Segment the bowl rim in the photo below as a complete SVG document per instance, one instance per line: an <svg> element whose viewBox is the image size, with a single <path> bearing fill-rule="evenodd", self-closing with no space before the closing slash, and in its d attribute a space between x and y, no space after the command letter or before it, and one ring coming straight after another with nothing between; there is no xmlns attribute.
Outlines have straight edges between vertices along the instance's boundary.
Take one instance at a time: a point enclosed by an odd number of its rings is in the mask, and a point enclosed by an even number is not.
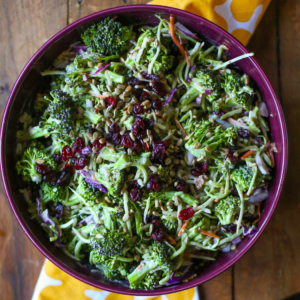
<svg viewBox="0 0 300 300"><path fill-rule="evenodd" d="M4 111L2 120L0 133L1 137L0 159L1 167L1 173L4 189L11 209L15 217L23 230L29 239L42 254L54 264L62 270L77 279L91 286L111 292L129 295L144 296L149 296L179 292L188 289L192 288L213 278L225 271L235 263L250 249L260 236L269 222L277 205L283 186L287 171L288 153L288 147L287 130L282 108L277 96L268 78L258 63L253 57L249 57L252 64L264 79L270 94L275 101L275 106L278 113L280 124L280 130L283 137L282 146L283 157L282 168L278 172L282 175L271 207L267 214L256 235L250 240L245 248L239 252L228 262L218 267L209 274L204 277L199 277L189 282L176 285L171 288L162 288L147 291L141 290L123 291L113 287L113 284L109 286L100 282L96 283L92 278L92 283L86 276L85 278L77 271L70 269L58 261L55 256L46 249L42 247L38 241L29 231L27 226L14 204L13 198L10 194L8 186L8 180L6 174L6 170L3 168L5 159L4 154L5 127L11 104L19 89L19 86L35 62L53 42L62 37L69 31L99 16L100 19L103 14L114 14L123 13L129 11L134 11L152 9L156 9L163 12L193 19L195 21L200 21L204 23L215 31L221 31L223 36L235 42L235 47L237 47L245 54L250 52L233 36L219 26L204 18L189 12L183 10L165 6L155 5L127 5L107 9L93 13L78 20L62 29L52 37L38 49L25 66L18 77L9 95Z"/></svg>

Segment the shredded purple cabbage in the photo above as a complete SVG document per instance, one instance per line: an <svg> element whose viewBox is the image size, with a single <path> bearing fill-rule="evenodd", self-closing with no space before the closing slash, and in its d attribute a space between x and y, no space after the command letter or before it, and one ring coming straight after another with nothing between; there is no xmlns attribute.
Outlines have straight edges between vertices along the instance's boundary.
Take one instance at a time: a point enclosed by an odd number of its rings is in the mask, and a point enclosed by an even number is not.
<svg viewBox="0 0 300 300"><path fill-rule="evenodd" d="M103 65L97 70L95 72L90 75L94 76L97 75L97 74L105 69L111 65L111 63L107 63Z"/></svg>
<svg viewBox="0 0 300 300"><path fill-rule="evenodd" d="M89 154L93 152L92 148L89 146L85 146L81 151L82 154L85 155Z"/></svg>
<svg viewBox="0 0 300 300"><path fill-rule="evenodd" d="M84 170L79 170L78 173L83 175L84 177L85 175L85 180L94 187L99 189L101 191L105 193L108 193L108 191L106 187L101 184L97 181L92 178L93 171L88 172Z"/></svg>
<svg viewBox="0 0 300 300"><path fill-rule="evenodd" d="M196 65L193 65L190 70L189 74L192 74L190 75L192 76L188 75L188 76L186 81L189 82L191 82L193 78L193 74L196 68Z"/></svg>

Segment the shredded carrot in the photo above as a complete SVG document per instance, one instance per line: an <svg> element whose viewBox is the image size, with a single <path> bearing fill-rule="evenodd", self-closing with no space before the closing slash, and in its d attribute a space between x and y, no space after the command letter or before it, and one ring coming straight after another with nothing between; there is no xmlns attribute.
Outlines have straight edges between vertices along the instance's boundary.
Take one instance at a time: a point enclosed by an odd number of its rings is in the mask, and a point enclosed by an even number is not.
<svg viewBox="0 0 300 300"><path fill-rule="evenodd" d="M106 98L111 96L108 95L100 95L90 94L91 96L101 99Z"/></svg>
<svg viewBox="0 0 300 300"><path fill-rule="evenodd" d="M198 228L199 232L205 235L216 238L220 239L220 237L212 233L210 233L200 228Z"/></svg>
<svg viewBox="0 0 300 300"><path fill-rule="evenodd" d="M206 114L204 118L206 120L208 120L208 114Z"/></svg>
<svg viewBox="0 0 300 300"><path fill-rule="evenodd" d="M216 203L220 201L220 199L216 199L214 200Z"/></svg>
<svg viewBox="0 0 300 300"><path fill-rule="evenodd" d="M167 236L167 238L168 240L171 245L175 245L176 243L176 242L171 236Z"/></svg>
<svg viewBox="0 0 300 300"><path fill-rule="evenodd" d="M250 150L244 154L244 155L240 158L244 160L255 152L255 150Z"/></svg>
<svg viewBox="0 0 300 300"><path fill-rule="evenodd" d="M142 264L140 264L137 268L137 270L140 270L142 268Z"/></svg>
<svg viewBox="0 0 300 300"><path fill-rule="evenodd" d="M270 150L267 152L269 157L271 161L271 167L275 167L276 163L275 164L274 153Z"/></svg>
<svg viewBox="0 0 300 300"><path fill-rule="evenodd" d="M189 223L189 220L187 220L183 225L180 230L178 236L182 236L180 235L182 234L184 229L188 227Z"/></svg>
<svg viewBox="0 0 300 300"><path fill-rule="evenodd" d="M187 135L184 129L180 123L177 118L174 118L175 121L178 128L181 130L185 137L187 136Z"/></svg>
<svg viewBox="0 0 300 300"><path fill-rule="evenodd" d="M186 258L188 258L192 257L192 254L190 253L184 253L184 255L182 255Z"/></svg>
<svg viewBox="0 0 300 300"><path fill-rule="evenodd" d="M260 220L261 214L260 210L261 204L260 202L258 205L258 219L253 222L252 225L254 225Z"/></svg>
<svg viewBox="0 0 300 300"><path fill-rule="evenodd" d="M179 49L182 55L186 60L188 66L190 66L190 64L187 52L185 51L183 47L180 43L176 37L175 31L174 20L174 16L172 15L170 15L170 31L171 37L173 41Z"/></svg>

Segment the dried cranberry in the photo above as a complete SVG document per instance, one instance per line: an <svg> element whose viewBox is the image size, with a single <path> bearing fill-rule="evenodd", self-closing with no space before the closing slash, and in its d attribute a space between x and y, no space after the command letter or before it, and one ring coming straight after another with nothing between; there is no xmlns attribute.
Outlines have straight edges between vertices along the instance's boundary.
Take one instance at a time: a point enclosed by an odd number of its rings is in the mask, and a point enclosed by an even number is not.
<svg viewBox="0 0 300 300"><path fill-rule="evenodd" d="M229 151L230 153L234 153L237 149L237 146L235 145L230 145L229 147Z"/></svg>
<svg viewBox="0 0 300 300"><path fill-rule="evenodd" d="M231 224L223 225L221 225L221 231L228 234L232 234L236 232L236 224L232 223Z"/></svg>
<svg viewBox="0 0 300 300"><path fill-rule="evenodd" d="M68 159L73 157L73 153L71 147L70 148L67 144L62 150L62 153L61 158L64 162L68 160Z"/></svg>
<svg viewBox="0 0 300 300"><path fill-rule="evenodd" d="M181 210L179 213L178 218L181 220L187 220L193 217L194 216L194 212L193 208L188 208Z"/></svg>
<svg viewBox="0 0 300 300"><path fill-rule="evenodd" d="M154 99L151 104L153 109L156 110L161 110L162 108L162 101L158 99Z"/></svg>
<svg viewBox="0 0 300 300"><path fill-rule="evenodd" d="M74 164L74 168L77 170L82 170L87 164L87 158L83 156L82 156L77 159L76 160Z"/></svg>
<svg viewBox="0 0 300 300"><path fill-rule="evenodd" d="M164 159L166 152L166 150L168 146L168 141L153 141L152 143L152 147L151 158L152 162L158 162L162 163Z"/></svg>
<svg viewBox="0 0 300 300"><path fill-rule="evenodd" d="M62 203L58 202L55 206L53 212L53 216L57 217L58 218L62 217L63 213L64 207Z"/></svg>
<svg viewBox="0 0 300 300"><path fill-rule="evenodd" d="M130 148L134 146L134 143L129 134L130 133L126 133L122 136L121 137L120 145L126 147L126 148Z"/></svg>
<svg viewBox="0 0 300 300"><path fill-rule="evenodd" d="M164 239L165 235L161 221L157 219L153 219L152 222L153 226L153 230L151 236L152 239L156 241L162 241Z"/></svg>
<svg viewBox="0 0 300 300"><path fill-rule="evenodd" d="M60 175L56 183L57 186L61 186L65 187L69 185L70 183L70 173L65 171L63 171Z"/></svg>
<svg viewBox="0 0 300 300"><path fill-rule="evenodd" d="M137 85L141 85L143 83L137 78L132 76L129 80L128 83L129 85L133 86Z"/></svg>
<svg viewBox="0 0 300 300"><path fill-rule="evenodd" d="M250 137L250 133L249 130L241 128L238 128L237 132L239 136L245 139L248 139Z"/></svg>
<svg viewBox="0 0 300 300"><path fill-rule="evenodd" d="M56 180L56 173L53 171L52 171L48 173L43 176L43 181L50 183L51 182L55 182Z"/></svg>
<svg viewBox="0 0 300 300"><path fill-rule="evenodd" d="M52 157L57 164L58 162L58 164L62 162L61 157L61 155L57 154L53 154Z"/></svg>
<svg viewBox="0 0 300 300"><path fill-rule="evenodd" d="M157 216L153 215L147 215L146 218L146 223L149 224L150 223L151 224L154 219L159 220L161 219Z"/></svg>
<svg viewBox="0 0 300 300"><path fill-rule="evenodd" d="M145 113L144 112L144 110L142 106L138 103L136 103L133 107L133 113L137 115Z"/></svg>
<svg viewBox="0 0 300 300"><path fill-rule="evenodd" d="M188 192L188 187L187 183L183 180L184 179L178 178L176 182L177 182L177 184L175 188L178 192L179 191L186 193Z"/></svg>
<svg viewBox="0 0 300 300"><path fill-rule="evenodd" d="M133 202L135 202L141 200L142 196L142 193L140 189L138 188L134 188L132 189L131 190L129 194L130 198Z"/></svg>
<svg viewBox="0 0 300 300"><path fill-rule="evenodd" d="M79 154L80 156L81 151L84 146L84 141L81 137L77 137L75 141L72 145L72 151L73 155L75 154Z"/></svg>
<svg viewBox="0 0 300 300"><path fill-rule="evenodd" d="M111 123L111 125L109 127L109 132L112 133L116 133L120 132L120 126L116 123Z"/></svg>
<svg viewBox="0 0 300 300"><path fill-rule="evenodd" d="M142 102L148 99L151 99L151 97L150 93L144 90L141 94L139 98L139 101Z"/></svg>
<svg viewBox="0 0 300 300"><path fill-rule="evenodd" d="M255 141L259 144L262 145L264 145L264 139L261 137L255 137L254 140Z"/></svg>
<svg viewBox="0 0 300 300"><path fill-rule="evenodd" d="M160 192L162 189L163 188L161 183L160 182L158 175L154 174L156 175L153 175L149 176L148 183L147 181L146 188L149 190L156 192Z"/></svg>
<svg viewBox="0 0 300 300"><path fill-rule="evenodd" d="M137 135L139 131L141 131L145 130L145 125L144 121L142 117L136 117L134 123L132 125L132 131L135 136Z"/></svg>
<svg viewBox="0 0 300 300"><path fill-rule="evenodd" d="M232 162L230 163L236 164L238 159L238 157L234 155L232 154L234 153L228 153L225 158L226 160L227 158Z"/></svg>
<svg viewBox="0 0 300 300"><path fill-rule="evenodd" d="M152 90L157 94L160 96L165 96L167 92L166 91L165 85L163 83L159 82L154 82L152 86Z"/></svg>
<svg viewBox="0 0 300 300"><path fill-rule="evenodd" d="M143 91L141 90L143 89L137 89L133 88L131 91L131 94L138 99L140 99L140 97Z"/></svg>
<svg viewBox="0 0 300 300"><path fill-rule="evenodd" d="M196 177L201 175L202 174L206 173L208 169L208 165L206 161L202 161L204 162L200 162L195 164L195 168L191 170L191 174Z"/></svg>
<svg viewBox="0 0 300 300"><path fill-rule="evenodd" d="M104 143L101 143L99 139L97 141L96 139L93 143L93 147L98 148L96 149L101 149L106 146L107 142L106 144L106 140Z"/></svg>
<svg viewBox="0 0 300 300"><path fill-rule="evenodd" d="M136 154L138 155L142 153L143 149L141 143L138 141L134 141L134 147L133 145L132 149L135 153Z"/></svg>
<svg viewBox="0 0 300 300"><path fill-rule="evenodd" d="M46 174L50 172L52 170L50 166L48 165L42 164L38 164L37 166L36 164L36 169L38 173L42 174Z"/></svg>
<svg viewBox="0 0 300 300"><path fill-rule="evenodd" d="M220 117L225 114L222 110L218 110L220 111L214 111L213 114L218 115L216 116Z"/></svg>
<svg viewBox="0 0 300 300"><path fill-rule="evenodd" d="M112 97L109 97L105 98L106 107L108 107L112 105L112 107L115 107L116 105L116 99Z"/></svg>
<svg viewBox="0 0 300 300"><path fill-rule="evenodd" d="M157 81L159 80L159 76L158 75L150 74L149 74L145 72L143 72L142 75L146 80Z"/></svg>

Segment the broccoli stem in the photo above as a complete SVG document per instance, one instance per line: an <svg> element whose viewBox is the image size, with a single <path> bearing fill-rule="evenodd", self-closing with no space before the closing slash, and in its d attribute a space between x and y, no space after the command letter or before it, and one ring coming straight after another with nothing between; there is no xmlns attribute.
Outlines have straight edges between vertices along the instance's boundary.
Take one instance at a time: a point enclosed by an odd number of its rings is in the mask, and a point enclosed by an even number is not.
<svg viewBox="0 0 300 300"><path fill-rule="evenodd" d="M128 193L127 191L123 193L124 208L125 214L128 214L129 216L129 208L128 204L129 200ZM131 223L130 219L129 218L127 222L126 220L127 229L128 233L129 233L131 237L132 236Z"/></svg>
<svg viewBox="0 0 300 300"><path fill-rule="evenodd" d="M240 208L240 212L238 220L236 227L236 233L238 234L240 226L241 226L242 219L244 211L244 199L243 194L238 184L235 185L239 195L241 201Z"/></svg>
<svg viewBox="0 0 300 300"><path fill-rule="evenodd" d="M171 255L170 259L172 260L173 259L185 251L186 248L188 243L188 237L186 233L184 233L183 235L182 233L181 244L181 245L179 249Z"/></svg>

